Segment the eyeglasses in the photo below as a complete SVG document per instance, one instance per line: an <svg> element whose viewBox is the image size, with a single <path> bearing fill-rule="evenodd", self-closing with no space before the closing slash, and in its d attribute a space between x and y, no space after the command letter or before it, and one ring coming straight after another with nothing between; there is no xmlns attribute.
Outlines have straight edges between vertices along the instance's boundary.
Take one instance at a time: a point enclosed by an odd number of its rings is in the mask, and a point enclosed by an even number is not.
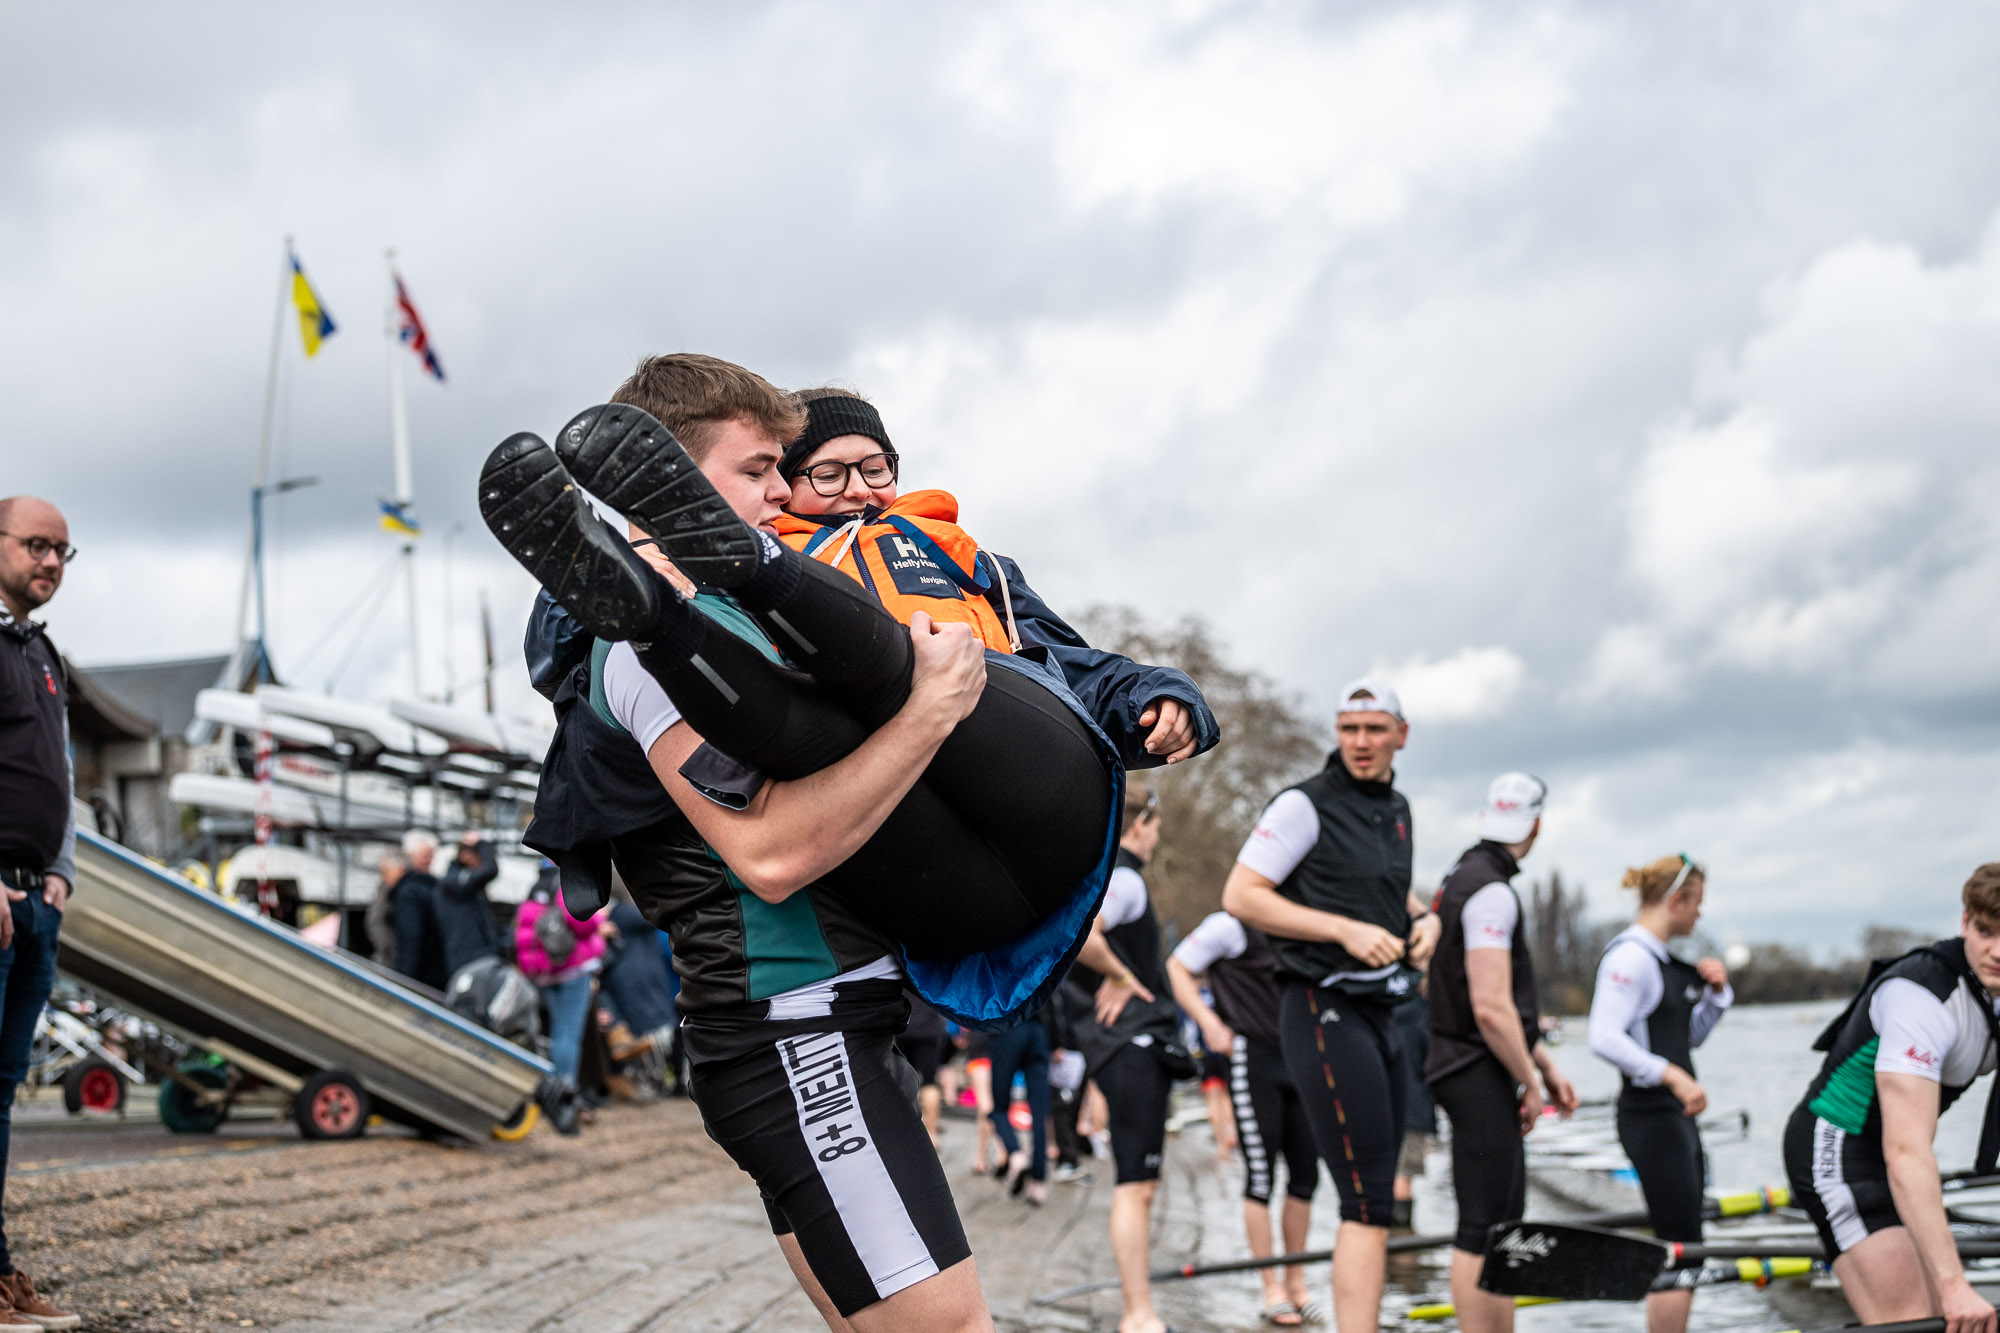
<svg viewBox="0 0 2000 1333"><path fill-rule="evenodd" d="M1682 866L1670 886L1667 897L1672 897L1691 876L1699 876L1705 879L1705 869L1694 861L1684 852L1678 854L1682 862Z"/></svg>
<svg viewBox="0 0 2000 1333"><path fill-rule="evenodd" d="M26 537L0 531L0 536L9 536L24 546L32 560L38 562L44 560L52 552L58 554L60 561L65 565L73 561L78 553L77 548L71 545L57 543L47 538L38 536Z"/></svg>
<svg viewBox="0 0 2000 1333"><path fill-rule="evenodd" d="M849 463L834 461L823 462L806 469L804 474L819 495L831 498L839 495L847 488L850 472L858 472L864 484L872 488L878 488L891 484L898 476L899 460L896 455L880 453Z"/></svg>

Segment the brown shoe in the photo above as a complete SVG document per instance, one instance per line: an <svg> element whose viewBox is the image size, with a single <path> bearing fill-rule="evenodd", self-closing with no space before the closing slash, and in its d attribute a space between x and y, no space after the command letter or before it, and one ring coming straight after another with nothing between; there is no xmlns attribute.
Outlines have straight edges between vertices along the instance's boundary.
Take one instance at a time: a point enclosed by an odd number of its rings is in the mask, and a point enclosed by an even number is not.
<svg viewBox="0 0 2000 1333"><path fill-rule="evenodd" d="M82 1322L80 1316L61 1310L37 1294L31 1278L23 1271L17 1269L12 1275L0 1276L0 1292L10 1304L12 1312L8 1317L17 1321L26 1320L30 1323L0 1323L0 1329L33 1327L49 1330L69 1330L78 1328Z"/></svg>

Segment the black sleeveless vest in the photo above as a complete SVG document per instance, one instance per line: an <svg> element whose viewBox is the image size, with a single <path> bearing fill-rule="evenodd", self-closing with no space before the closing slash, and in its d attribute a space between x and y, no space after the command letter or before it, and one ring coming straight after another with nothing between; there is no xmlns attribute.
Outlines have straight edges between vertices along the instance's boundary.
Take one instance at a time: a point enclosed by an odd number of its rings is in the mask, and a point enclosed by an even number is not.
<svg viewBox="0 0 2000 1333"><path fill-rule="evenodd" d="M1509 885L1519 868L1515 859L1501 844L1485 839L1464 853L1442 882L1435 908L1443 928L1433 957L1428 986L1428 1020L1431 1040L1424 1073L1426 1083L1435 1083L1492 1056L1475 1016L1467 976L1463 911L1472 895L1495 882ZM1517 913L1510 942L1512 998L1519 1014L1524 1039L1530 1052L1541 1038L1533 963L1517 898Z"/></svg>
<svg viewBox="0 0 2000 1333"><path fill-rule="evenodd" d="M1237 958L1217 959L1205 972L1216 1011L1232 1030L1251 1041L1273 1046L1279 1045L1277 1014L1279 995L1275 959L1268 938L1256 928L1243 925L1247 947Z"/></svg>
<svg viewBox="0 0 2000 1333"><path fill-rule="evenodd" d="M1167 977L1157 917L1149 894L1140 917L1104 931L1108 945L1134 976L1155 998L1151 1003L1136 997L1129 1000L1109 1029L1098 1023L1094 1014L1078 1023L1078 1044L1092 1073L1135 1038L1149 1038L1151 1046L1174 1049L1185 1060L1185 1050L1180 1044L1180 1014ZM1086 993L1094 992L1104 977L1080 962L1072 968L1072 976ZM1114 866L1140 872L1145 862L1120 846Z"/></svg>
<svg viewBox="0 0 2000 1333"><path fill-rule="evenodd" d="M1695 1076L1691 1030L1693 1014L1707 986L1694 966L1671 955L1656 960L1662 980L1662 998L1646 1019L1649 1050L1670 1063ZM1641 1110L1681 1112L1679 1100L1664 1084L1641 1088L1621 1072L1620 1107L1632 1112Z"/></svg>
<svg viewBox="0 0 2000 1333"><path fill-rule="evenodd" d="M1336 751L1321 772L1294 788L1308 797L1319 817L1319 837L1304 859L1276 889L1282 896L1301 905L1375 925L1407 939L1411 924L1407 904L1412 875L1412 823L1408 801L1387 782L1364 782L1351 777ZM1270 937L1280 978L1316 984L1330 975L1376 971L1330 942ZM1378 982L1328 983L1340 990L1397 1000L1408 991L1413 970L1405 969L1399 985Z"/></svg>
<svg viewBox="0 0 2000 1333"><path fill-rule="evenodd" d="M1812 1049L1828 1052L1825 1062L1808 1089L1804 1102L1817 1116L1853 1136L1871 1141L1879 1152L1882 1127L1873 1066L1879 1038L1868 1012L1873 994L1886 981L1895 978L1911 980L1945 1002L1961 984L1970 987L1987 1022L1988 1040L2000 1043L2000 1020L1994 1015L1992 1002L1965 958L1962 938L1943 939L1891 960L1873 960L1861 991L1818 1037ZM1977 1174L1991 1174L2000 1160L2000 1077L1996 1077L1987 1103L1975 1164ZM1940 1112L1950 1107L1970 1086L1940 1085Z"/></svg>

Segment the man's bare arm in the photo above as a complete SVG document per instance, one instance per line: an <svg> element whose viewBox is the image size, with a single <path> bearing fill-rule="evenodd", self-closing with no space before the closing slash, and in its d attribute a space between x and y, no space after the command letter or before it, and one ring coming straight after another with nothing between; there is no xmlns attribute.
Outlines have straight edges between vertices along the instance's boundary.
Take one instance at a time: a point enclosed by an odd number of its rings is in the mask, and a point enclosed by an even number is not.
<svg viewBox="0 0 2000 1333"><path fill-rule="evenodd" d="M1876 1075L1882 1122L1882 1146L1897 1214L1916 1246L1922 1262L1948 1312L1971 1291L1946 1216L1934 1143L1940 1107L1940 1084L1915 1075L1883 1072Z"/></svg>
<svg viewBox="0 0 2000 1333"><path fill-rule="evenodd" d="M933 632L926 616L923 625L911 627L918 658L910 696L902 710L841 761L801 779L767 782L742 811L731 810L705 798L680 774L680 767L703 741L686 722L674 724L655 741L647 756L660 782L697 831L754 895L777 904L845 862L872 836L916 782L945 738L976 703L985 679L983 653L967 627L950 624Z"/></svg>
<svg viewBox="0 0 2000 1333"><path fill-rule="evenodd" d="M1361 921L1295 904L1278 893L1274 882L1239 862L1233 865L1223 890L1222 909L1243 922L1278 938L1333 942L1366 964L1380 968L1403 956L1404 942L1387 931Z"/></svg>

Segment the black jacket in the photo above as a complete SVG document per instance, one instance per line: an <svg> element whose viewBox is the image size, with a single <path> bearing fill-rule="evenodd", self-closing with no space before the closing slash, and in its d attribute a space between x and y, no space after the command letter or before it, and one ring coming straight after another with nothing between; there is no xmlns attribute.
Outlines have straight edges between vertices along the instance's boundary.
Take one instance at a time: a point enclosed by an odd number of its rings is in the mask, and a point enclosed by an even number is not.
<svg viewBox="0 0 2000 1333"><path fill-rule="evenodd" d="M421 984L441 992L446 989L451 973L446 967L437 916L438 881L429 873L412 870L404 874L392 891L396 949L395 970Z"/></svg>
<svg viewBox="0 0 2000 1333"><path fill-rule="evenodd" d="M1442 928L1430 973L1428 989L1428 1028L1432 1038L1422 1077L1432 1085L1493 1055L1477 1022L1469 987L1463 912L1471 897L1492 884L1507 884L1509 893L1520 866L1504 845L1485 839L1466 851L1443 880L1435 906ZM1533 961L1527 942L1525 917L1517 909L1510 944L1512 995L1526 1046L1531 1052L1541 1039Z"/></svg>
<svg viewBox="0 0 2000 1333"><path fill-rule="evenodd" d="M445 973L448 978L470 962L500 954L500 937L485 890L498 874L497 858L490 843L482 842L477 846L479 865L467 868L454 857L442 876L435 900L435 917Z"/></svg>
<svg viewBox="0 0 2000 1333"><path fill-rule="evenodd" d="M57 873L74 883L71 789L66 710L67 680L61 657L36 621L17 622L0 606L0 868Z"/></svg>
<svg viewBox="0 0 2000 1333"><path fill-rule="evenodd" d="M1296 786L1312 802L1319 819L1318 841L1276 890L1284 897L1307 907L1375 925L1405 939L1412 927L1407 903L1412 877L1412 829L1409 802L1387 781L1362 781L1351 776L1336 750L1319 774ZM1293 940L1271 935L1279 977L1392 1001L1409 992L1413 968L1371 969L1332 942Z"/></svg>

